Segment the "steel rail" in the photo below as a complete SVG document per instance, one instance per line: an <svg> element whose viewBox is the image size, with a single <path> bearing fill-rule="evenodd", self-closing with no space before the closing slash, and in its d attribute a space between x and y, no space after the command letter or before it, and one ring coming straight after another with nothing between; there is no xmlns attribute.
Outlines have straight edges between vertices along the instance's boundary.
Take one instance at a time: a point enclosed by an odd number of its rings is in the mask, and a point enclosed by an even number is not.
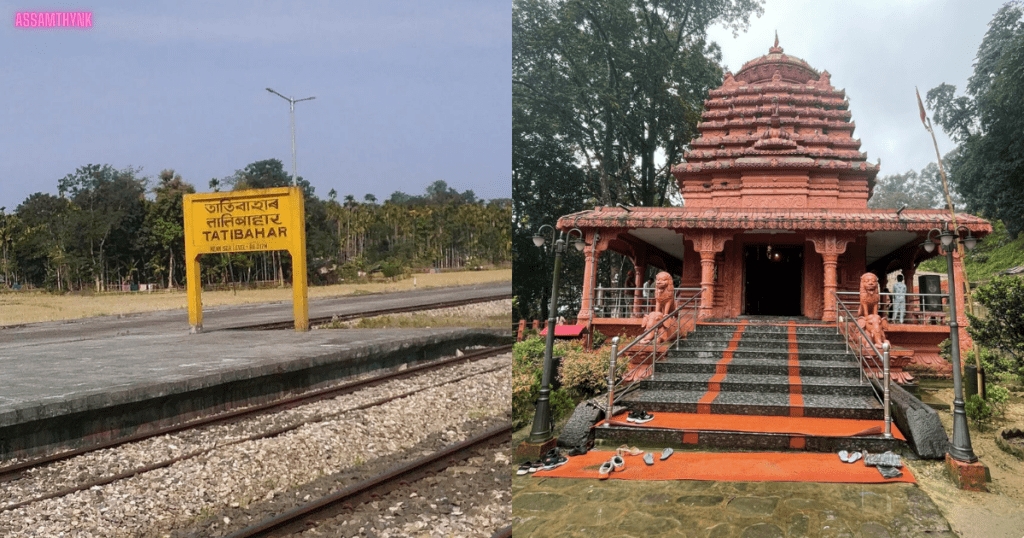
<svg viewBox="0 0 1024 538"><path fill-rule="evenodd" d="M270 402L223 413L159 429L48 456L0 468L0 483L18 479L29 469L65 460L94 451L110 448L159 436L198 428L239 419L272 411L278 411L334 397L377 385L385 382L410 376L426 370L431 370L454 364L479 360L510 351L513 345L505 345L472 352L459 357L453 357L414 366L401 370L394 370L375 376L280 399Z"/></svg>
<svg viewBox="0 0 1024 538"><path fill-rule="evenodd" d="M464 441L451 445L433 454L393 468L329 495L231 534L226 538L251 538L272 535L296 526L305 526L308 521L326 513L326 517L330 517L330 510L348 503L358 504L360 498L403 481L408 482L437 469L446 467L445 462L452 458L457 458L480 447L493 443L495 439L501 437L503 442L512 432L512 423L506 423Z"/></svg>
<svg viewBox="0 0 1024 538"><path fill-rule="evenodd" d="M489 296L451 301L444 301L417 305L365 311L346 314L337 314L329 316L322 316L309 319L309 326L378 316L454 307L510 299L514 296L510 293ZM228 328L224 330L278 330L294 328L294 321L287 321L273 322Z"/></svg>

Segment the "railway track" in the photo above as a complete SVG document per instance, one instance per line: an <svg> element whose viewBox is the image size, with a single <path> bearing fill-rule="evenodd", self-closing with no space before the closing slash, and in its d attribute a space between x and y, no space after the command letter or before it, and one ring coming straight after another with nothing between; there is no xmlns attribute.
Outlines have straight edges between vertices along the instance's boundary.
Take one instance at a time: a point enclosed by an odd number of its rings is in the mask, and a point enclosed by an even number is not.
<svg viewBox="0 0 1024 538"><path fill-rule="evenodd" d="M477 351L399 370L392 371L259 405L216 415L105 443L34 459L0 468L0 483L18 480L34 469L100 450L109 449L152 438L225 423L239 421L255 416L289 409L380 385L387 382L410 377L449 366L473 362L509 352L513 346L507 345ZM203 455L213 449L203 449L126 471L0 507L0 512L11 510L50 498L61 497L169 466L182 461ZM307 424L324 420L331 417L319 417L318 419L285 426L234 441L232 444L278 436ZM434 387L432 386L383 398L349 409L349 411L370 408ZM446 380L453 382L470 376L463 376Z"/></svg>
<svg viewBox="0 0 1024 538"><path fill-rule="evenodd" d="M454 444L434 453L367 478L358 483L279 515L272 517L228 535L231 538L244 538L288 536L307 529L318 522L336 516L338 512L371 498L380 497L395 487L406 485L449 466L481 448L508 442L512 431L511 423L504 423L464 441ZM512 536L510 527L505 535L505 528L499 531L494 536Z"/></svg>
<svg viewBox="0 0 1024 538"><path fill-rule="evenodd" d="M446 301L402 307L363 311L355 313L316 317L309 320L310 326L326 324L327 323L348 321L356 319L428 310L457 307L467 305L511 299L513 297L511 293L504 293L490 296L451 301ZM294 328L294 321L283 321L234 327L228 330L284 330Z"/></svg>

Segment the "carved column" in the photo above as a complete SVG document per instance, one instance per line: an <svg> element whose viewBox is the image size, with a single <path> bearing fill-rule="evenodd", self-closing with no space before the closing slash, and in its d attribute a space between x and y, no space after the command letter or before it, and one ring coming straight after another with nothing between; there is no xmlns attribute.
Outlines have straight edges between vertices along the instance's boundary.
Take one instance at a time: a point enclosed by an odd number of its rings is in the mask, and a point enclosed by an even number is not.
<svg viewBox="0 0 1024 538"><path fill-rule="evenodd" d="M583 287L582 293L581 306L577 319L577 324L583 324L588 322L592 317L592 307L593 295L595 287L596 271L596 263L600 254L595 239L597 233L592 231L587 234L584 252L585 261Z"/></svg>
<svg viewBox="0 0 1024 538"><path fill-rule="evenodd" d="M643 304L643 289L647 267L646 253L641 252L637 262L639 262L635 267L635 272L633 312L633 317L642 317L641 313Z"/></svg>
<svg viewBox="0 0 1024 538"><path fill-rule="evenodd" d="M822 256L824 268L824 305L822 321L837 321L836 305L833 293L837 291L837 277L836 270L838 257L845 253L847 245L854 240L848 237L839 237L835 234L810 236L816 252Z"/></svg>
<svg viewBox="0 0 1024 538"><path fill-rule="evenodd" d="M701 256L701 283L702 291L700 313L700 319L712 318L714 305L714 281L715 255L723 250L725 242L731 238L732 234L706 230L695 235L693 240L695 249Z"/></svg>

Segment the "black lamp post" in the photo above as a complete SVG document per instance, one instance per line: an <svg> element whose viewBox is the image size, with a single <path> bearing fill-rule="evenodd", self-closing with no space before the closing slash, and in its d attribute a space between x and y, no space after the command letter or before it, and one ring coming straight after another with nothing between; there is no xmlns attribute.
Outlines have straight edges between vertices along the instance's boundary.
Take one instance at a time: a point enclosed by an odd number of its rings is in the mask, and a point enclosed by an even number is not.
<svg viewBox="0 0 1024 538"><path fill-rule="evenodd" d="M536 410L532 429L528 439L529 443L544 443L552 439L551 417L550 410L550 387L552 376L554 331L557 320L557 301L559 285L562 254L566 249L566 235L571 240L574 232L579 234L579 240L573 241L574 246L582 252L584 245L582 232L575 228L566 233L561 231L555 241L555 228L545 224L540 227L532 240L537 247L542 247L545 243L544 230L549 229L554 245L555 256L552 281L552 289L550 301L543 368L542 381L536 405Z"/></svg>
<svg viewBox="0 0 1024 538"><path fill-rule="evenodd" d="M958 239L969 250L973 249L979 240L971 235L970 229L960 225L954 232L937 228L930 230L926 240L921 246L929 253L934 251L935 245L932 239L932 233L940 232L939 238L944 249L947 262L948 290L949 289L951 354L953 361L954 399L953 424L953 437L949 451L949 455L956 460L967 463L975 463L978 459L972 449L966 414L962 388L961 363L957 317L954 272L952 252ZM967 238L959 239L959 229L967 230Z"/></svg>

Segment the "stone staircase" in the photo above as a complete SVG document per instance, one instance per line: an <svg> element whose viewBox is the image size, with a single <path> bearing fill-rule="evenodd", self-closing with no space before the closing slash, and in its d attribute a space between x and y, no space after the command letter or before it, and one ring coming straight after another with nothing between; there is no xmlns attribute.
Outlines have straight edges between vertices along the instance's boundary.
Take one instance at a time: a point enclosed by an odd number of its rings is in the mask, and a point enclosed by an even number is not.
<svg viewBox="0 0 1024 538"><path fill-rule="evenodd" d="M882 437L883 407L866 381L862 384L855 356L849 352L834 326L801 319L787 321L750 319L702 324L655 366L654 375L640 382L638 389L626 395L619 404L632 410L643 410L655 415L690 414L690 422L703 425L689 427L686 415L675 416L672 427L626 423L623 416L619 424L605 424L595 428L595 436L611 444L621 443L678 446L693 445L730 449L778 450L795 449L824 452L843 450L907 451L905 441ZM842 435L831 433L841 421L813 419L853 419L875 423L845 423L856 430ZM763 417L763 428L751 428L750 416ZM742 421L746 427L732 427Z"/></svg>

